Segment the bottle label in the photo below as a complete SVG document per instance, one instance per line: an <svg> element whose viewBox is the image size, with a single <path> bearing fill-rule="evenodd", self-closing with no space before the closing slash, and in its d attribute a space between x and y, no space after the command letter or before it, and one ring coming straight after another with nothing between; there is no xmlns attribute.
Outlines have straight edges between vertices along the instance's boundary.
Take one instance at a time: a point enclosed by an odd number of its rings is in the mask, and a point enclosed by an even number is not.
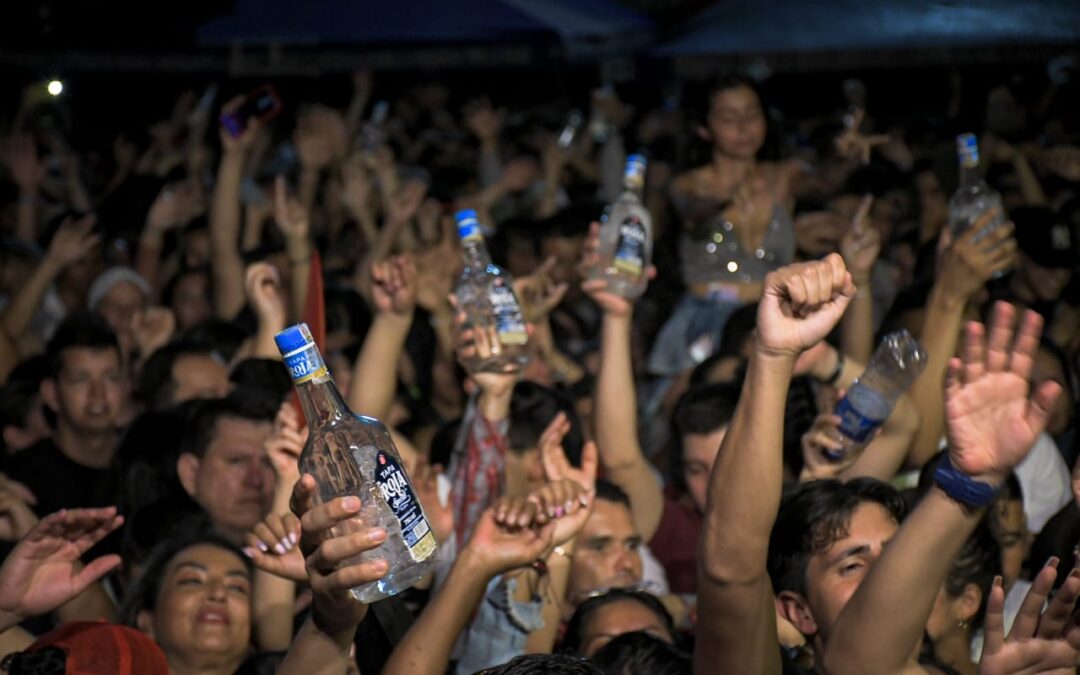
<svg viewBox="0 0 1080 675"><path fill-rule="evenodd" d="M311 342L283 356L283 361L288 369L295 384L300 384L314 379L328 376L328 370L315 344Z"/></svg>
<svg viewBox="0 0 1080 675"><path fill-rule="evenodd" d="M497 335L502 345L524 345L527 341L527 332L525 322L516 298L512 290L502 278L497 277L493 279L489 295Z"/></svg>
<svg viewBox="0 0 1080 675"><path fill-rule="evenodd" d="M399 522L403 540L413 560L418 563L428 558L436 550L436 540L419 502L397 460L390 454L380 450L376 455L375 480L381 495Z"/></svg>
<svg viewBox="0 0 1080 675"><path fill-rule="evenodd" d="M863 443L869 440L875 431L884 421L871 418L859 411L852 403L850 395L846 397L837 403L834 412L840 418L839 431L844 435L858 443Z"/></svg>
<svg viewBox="0 0 1080 675"><path fill-rule="evenodd" d="M613 264L616 269L625 274L632 276L639 276L644 272L646 239L645 230L638 216L630 215L619 226L619 233L615 249Z"/></svg>

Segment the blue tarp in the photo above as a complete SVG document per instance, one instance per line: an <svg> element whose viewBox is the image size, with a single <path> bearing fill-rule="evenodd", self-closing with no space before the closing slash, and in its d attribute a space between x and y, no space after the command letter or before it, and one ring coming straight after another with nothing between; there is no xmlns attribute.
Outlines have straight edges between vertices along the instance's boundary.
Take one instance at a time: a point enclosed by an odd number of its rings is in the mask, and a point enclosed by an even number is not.
<svg viewBox="0 0 1080 675"><path fill-rule="evenodd" d="M237 42L252 44L384 45L510 42L517 40L549 38L553 35L564 41L606 41L650 31L650 20L610 0L415 0L237 0L233 14L208 21L197 32L198 43L205 45L225 45Z"/></svg>
<svg viewBox="0 0 1080 675"><path fill-rule="evenodd" d="M1001 45L1074 43L1080 40L1080 0L886 0L878 2L863 0L832 0L820 3L803 0L720 0L686 22L680 34L654 49L655 54L665 56L700 56L716 54L741 54L873 49L899 49L945 47L983 47Z"/></svg>

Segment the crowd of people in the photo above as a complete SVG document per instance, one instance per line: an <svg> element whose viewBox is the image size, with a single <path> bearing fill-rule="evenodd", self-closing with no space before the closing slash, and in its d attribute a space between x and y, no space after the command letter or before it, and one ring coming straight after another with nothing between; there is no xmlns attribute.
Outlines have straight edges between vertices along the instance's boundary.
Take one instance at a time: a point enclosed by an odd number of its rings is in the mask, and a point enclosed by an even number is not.
<svg viewBox="0 0 1080 675"><path fill-rule="evenodd" d="M980 91L980 105L949 100L920 117L875 110L864 86L851 80L836 112L795 118L769 105L767 84L736 74L686 86L682 103L651 103L630 88L597 88L574 112L564 103L503 109L496 95L464 99L438 80L397 87L360 71L347 106L288 101L278 116L254 114L238 84L185 92L165 118L111 136L71 115L106 101L65 105L32 85L7 123L0 205L0 536L0 671L62 674L88 662L104 672L227 675L238 673L935 673L1073 673L1080 664L1080 462L1076 408L1080 398L1080 137L1067 83L1004 79ZM286 327L314 315L325 325L322 354L350 410L385 422L438 543L438 569L413 588L367 606L349 591L388 575L388 562L366 555L392 534L363 522L355 495L326 501L297 465L309 433L274 339ZM469 367L498 347L465 326L453 292L463 266L454 213L475 209L493 259L509 273L528 328L528 363L494 373ZM603 211L622 191L623 164L631 151L648 158L643 201L652 216L653 257L645 296L627 301L594 276ZM838 408L886 335L905 330L925 349L925 368L872 435L843 453ZM958 184L955 135L977 132L982 174L1003 202L965 231L951 227L949 201Z"/></svg>

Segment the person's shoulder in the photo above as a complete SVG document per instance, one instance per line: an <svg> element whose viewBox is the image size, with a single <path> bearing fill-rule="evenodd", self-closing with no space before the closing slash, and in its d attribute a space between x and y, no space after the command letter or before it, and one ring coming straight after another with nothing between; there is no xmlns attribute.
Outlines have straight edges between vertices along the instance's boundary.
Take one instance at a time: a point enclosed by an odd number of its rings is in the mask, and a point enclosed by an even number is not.
<svg viewBox="0 0 1080 675"><path fill-rule="evenodd" d="M53 464L57 455L61 454L58 448L51 438L45 438L9 457L4 464L5 472L11 477L25 477L28 472L36 473L40 467Z"/></svg>

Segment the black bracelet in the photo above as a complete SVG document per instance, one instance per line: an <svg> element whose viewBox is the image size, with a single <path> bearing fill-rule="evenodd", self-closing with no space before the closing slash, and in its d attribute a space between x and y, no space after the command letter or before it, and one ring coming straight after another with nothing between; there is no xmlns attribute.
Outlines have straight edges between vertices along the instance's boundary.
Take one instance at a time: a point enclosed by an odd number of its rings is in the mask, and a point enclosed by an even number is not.
<svg viewBox="0 0 1080 675"><path fill-rule="evenodd" d="M841 350L837 349L836 351L837 355L837 361L833 371L830 376L826 379L826 383L834 387L842 375L845 363L845 359Z"/></svg>

